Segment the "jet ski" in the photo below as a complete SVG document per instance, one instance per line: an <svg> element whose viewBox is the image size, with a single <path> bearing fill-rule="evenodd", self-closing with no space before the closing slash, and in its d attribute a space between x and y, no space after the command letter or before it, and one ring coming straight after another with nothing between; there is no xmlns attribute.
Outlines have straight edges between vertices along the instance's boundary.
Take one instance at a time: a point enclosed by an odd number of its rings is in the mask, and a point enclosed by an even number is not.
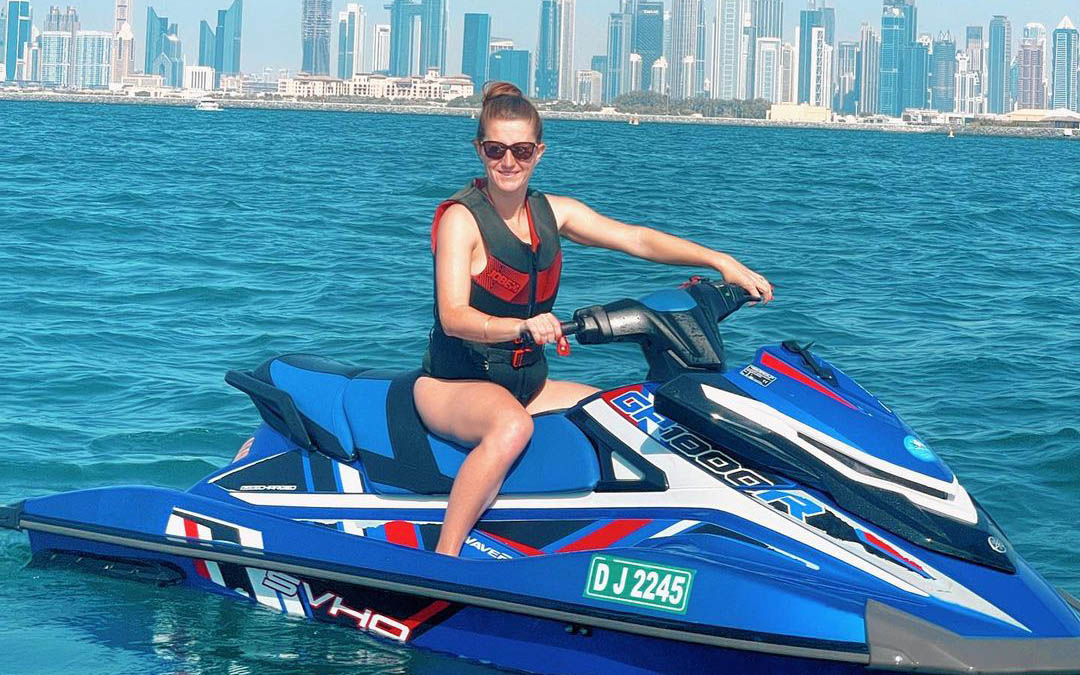
<svg viewBox="0 0 1080 675"><path fill-rule="evenodd" d="M923 438L841 370L795 341L759 348L751 362L727 368L719 323L752 299L736 287L694 278L683 287L579 309L563 328L583 345L628 341L639 345L649 367L645 380L599 393L569 409L536 415L534 437L505 480L501 494L468 536L459 559L433 553L449 490L468 449L428 433L418 417L410 393L418 373L385 373L299 353L272 358L251 371L229 371L225 381L251 397L263 423L230 463L185 492L151 487L106 487L25 500L0 510L0 525L28 532L34 562L221 594L289 615L327 622L392 641L535 673L685 673L689 667L719 672L861 672L869 669L943 673L1080 673L1080 602L1050 585L1017 554L1006 535Z"/></svg>

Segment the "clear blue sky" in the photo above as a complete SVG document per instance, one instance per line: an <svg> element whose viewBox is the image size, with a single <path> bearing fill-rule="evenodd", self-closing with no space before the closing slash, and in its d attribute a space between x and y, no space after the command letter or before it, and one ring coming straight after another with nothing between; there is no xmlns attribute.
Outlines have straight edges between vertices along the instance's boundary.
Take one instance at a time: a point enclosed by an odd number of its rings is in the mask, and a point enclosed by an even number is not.
<svg viewBox="0 0 1080 675"><path fill-rule="evenodd" d="M1080 2L1075 0L918 0L920 32L937 32L947 29L961 36L965 25L987 25L992 14L1005 14L1013 21L1015 40L1024 22L1042 22L1051 31L1064 14L1069 14L1076 23L1080 18ZM246 0L241 68L246 72L259 72L265 67L298 69L300 58L299 23L301 0ZM491 14L494 35L513 39L519 47L532 50L535 45L540 0L448 0L450 15L447 57L449 71L456 73L460 70L462 15L467 12L486 12ZM141 64L146 7L151 4L159 14L177 22L189 62L193 62L197 52L199 20L206 19L215 22L217 9L227 7L231 0L132 0L137 42L137 63ZM576 63L579 68L587 65L592 54L604 53L607 15L618 8L618 0L578 0L576 29L577 43ZM868 22L880 28L880 0L834 0L828 3L837 8L838 40L856 39L859 23ZM78 8L84 28L111 30L114 0L52 0L53 4L70 4ZM784 20L787 37L792 38L799 11L806 6L805 0L786 0ZM388 23L387 0L361 3L367 11L370 22ZM40 26L51 2L32 0L36 26ZM334 0L334 16L346 4L345 0ZM712 8L715 0L705 0L707 7Z"/></svg>

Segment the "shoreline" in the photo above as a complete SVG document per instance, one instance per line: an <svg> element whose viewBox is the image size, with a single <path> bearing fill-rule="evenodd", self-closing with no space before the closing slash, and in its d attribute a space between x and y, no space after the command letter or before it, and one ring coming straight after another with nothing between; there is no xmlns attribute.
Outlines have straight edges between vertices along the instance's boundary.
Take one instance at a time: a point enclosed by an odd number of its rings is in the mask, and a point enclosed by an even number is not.
<svg viewBox="0 0 1080 675"><path fill-rule="evenodd" d="M884 133L947 134L951 127L941 126L901 124L891 125L839 122L794 122L747 118L698 117L675 115L639 114L616 112L581 112L540 110L543 119L602 122L627 124L632 116L642 123L756 127L765 128L810 129ZM302 111L403 114L468 117L478 114L479 108L458 108L427 104L386 104L232 98L219 98L224 108L256 110L289 110ZM108 105L133 105L193 108L197 99L136 97L99 94L0 91L0 101L19 101ZM959 126L952 128L956 136L977 136L1071 140L1080 139L1080 135L1067 136L1064 129L1043 127Z"/></svg>

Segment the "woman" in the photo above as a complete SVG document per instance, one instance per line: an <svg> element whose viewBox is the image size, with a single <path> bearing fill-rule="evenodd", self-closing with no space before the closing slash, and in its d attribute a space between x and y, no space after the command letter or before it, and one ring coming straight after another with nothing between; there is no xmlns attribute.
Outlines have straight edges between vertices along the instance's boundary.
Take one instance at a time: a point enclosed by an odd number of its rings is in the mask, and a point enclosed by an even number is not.
<svg viewBox="0 0 1080 675"><path fill-rule="evenodd" d="M414 397L420 417L430 431L472 447L454 482L436 551L456 557L474 523L495 498L507 472L530 439L533 429L532 414L568 407L598 390L579 383L548 380L543 345L561 340L560 322L551 312L558 289L561 260L559 235L584 245L604 247L656 262L707 267L718 270L727 282L737 284L767 303L773 297L770 282L727 255L649 228L624 224L600 215L574 199L528 190L529 179L544 151L541 120L535 108L512 83L498 82L486 86L474 146L485 168L486 179L476 179L437 208L432 227L432 243L435 260L435 319L422 376L415 385ZM537 347L526 346L520 339L528 332Z"/></svg>

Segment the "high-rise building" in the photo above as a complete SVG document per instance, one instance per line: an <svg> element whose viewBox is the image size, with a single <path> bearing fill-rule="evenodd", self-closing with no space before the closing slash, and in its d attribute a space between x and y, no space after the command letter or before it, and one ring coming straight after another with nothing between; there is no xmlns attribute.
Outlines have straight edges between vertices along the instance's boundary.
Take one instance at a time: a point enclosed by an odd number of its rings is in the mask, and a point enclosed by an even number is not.
<svg viewBox="0 0 1080 675"><path fill-rule="evenodd" d="M114 16L113 49L111 60L110 75L114 84L119 84L127 77L134 73L134 30L131 22L129 0L116 0Z"/></svg>
<svg viewBox="0 0 1080 675"><path fill-rule="evenodd" d="M755 43L756 50L754 62L755 70L753 99L763 99L771 103L779 103L782 99L782 40L777 37L758 37Z"/></svg>
<svg viewBox="0 0 1080 675"><path fill-rule="evenodd" d="M797 50L794 44L784 42L781 48L781 82L780 86L781 90L781 103L791 103L795 102L797 91Z"/></svg>
<svg viewBox="0 0 1080 675"><path fill-rule="evenodd" d="M215 36L215 57L213 65L216 79L215 86L219 86L222 75L238 75L241 70L241 51L243 12L243 0L234 0L228 9L218 11L217 24Z"/></svg>
<svg viewBox="0 0 1080 675"><path fill-rule="evenodd" d="M594 55L590 61L590 68L598 72L605 73L607 69L608 58L606 54L601 55Z"/></svg>
<svg viewBox="0 0 1080 675"><path fill-rule="evenodd" d="M856 84L859 56L859 43L852 41L842 41L837 44L835 66L835 79L838 86L833 108L842 114L849 115L856 115L858 92L856 88Z"/></svg>
<svg viewBox="0 0 1080 675"><path fill-rule="evenodd" d="M584 105L597 105L601 104L603 95L602 86L603 77L601 72L590 70L579 70L577 73L577 95L575 99L576 103Z"/></svg>
<svg viewBox="0 0 1080 675"><path fill-rule="evenodd" d="M1008 74L1009 68L1012 62L1011 33L1011 24L1007 17L1000 15L996 15L990 20L989 31L989 45L987 65L987 86L988 112L996 114L1002 114L1011 110L1011 103L1009 99Z"/></svg>
<svg viewBox="0 0 1080 675"><path fill-rule="evenodd" d="M1068 16L1064 16L1052 34L1053 71L1052 80L1052 105L1054 109L1065 108L1075 111L1080 111L1078 104L1078 88L1080 84L1078 80L1078 69L1080 69L1080 34Z"/></svg>
<svg viewBox="0 0 1080 675"><path fill-rule="evenodd" d="M484 83L488 80L488 65L489 47L491 39L491 18L489 14L483 13L465 13L464 18L464 24L462 58L462 73L472 79L476 91L479 92Z"/></svg>
<svg viewBox="0 0 1080 675"><path fill-rule="evenodd" d="M824 13L819 9L815 7L800 11L800 22L797 28L796 43L798 52L797 57L797 103L807 103L811 102L811 96L815 74L814 68L815 64L820 65L820 58L816 62L814 51L817 47L813 38L813 28L822 28L822 40L826 45L825 34Z"/></svg>
<svg viewBox="0 0 1080 675"><path fill-rule="evenodd" d="M305 74L329 76L330 72L331 10L332 0L303 0L301 21L302 55L301 72Z"/></svg>
<svg viewBox="0 0 1080 675"><path fill-rule="evenodd" d="M750 0L716 0L716 9L711 77L712 98L727 100L749 98L747 73L750 23L751 19Z"/></svg>
<svg viewBox="0 0 1080 675"><path fill-rule="evenodd" d="M659 0L637 0L634 7L632 33L632 52L640 55L642 62L642 75L641 90L653 90L652 81L653 64L659 59L663 57L664 47L664 3Z"/></svg>
<svg viewBox="0 0 1080 675"><path fill-rule="evenodd" d="M864 23L860 26L859 41L859 60L857 65L856 78L857 101L856 114L862 116L873 115L879 113L880 56L881 52L880 43L876 34L870 24Z"/></svg>
<svg viewBox="0 0 1080 675"><path fill-rule="evenodd" d="M48 87L67 88L72 86L70 62L73 39L70 31L55 31L51 30L42 32L40 37L41 45L41 69L40 76L42 84Z"/></svg>
<svg viewBox="0 0 1080 675"><path fill-rule="evenodd" d="M6 50L5 46L6 42L7 22L7 8L6 3L0 1L0 81L4 80L6 73L6 67L5 63L6 55Z"/></svg>
<svg viewBox="0 0 1080 675"><path fill-rule="evenodd" d="M751 8L752 16L751 23L754 28L755 38L782 38L783 24L783 0L751 0Z"/></svg>
<svg viewBox="0 0 1080 675"><path fill-rule="evenodd" d="M99 89L108 88L111 80L110 73L113 35L106 31L77 31L74 43L73 83L77 89Z"/></svg>
<svg viewBox="0 0 1080 675"><path fill-rule="evenodd" d="M671 55L669 62L669 91L671 96L676 99L692 97L704 84L696 81L696 65L698 50L698 18L702 11L702 0L673 0L670 23Z"/></svg>
<svg viewBox="0 0 1080 675"><path fill-rule="evenodd" d="M1024 25L1022 36L1022 40L1032 40L1043 49L1044 53L1042 61L1043 65L1043 84L1044 94L1049 95L1050 86L1049 82L1049 78L1052 60L1047 28L1044 24L1036 22L1030 22Z"/></svg>
<svg viewBox="0 0 1080 675"><path fill-rule="evenodd" d="M32 38L32 18L30 2L22 0L10 0L7 4L7 19L5 41L5 80L10 81L28 80L29 70L27 60L27 50Z"/></svg>
<svg viewBox="0 0 1080 675"><path fill-rule="evenodd" d="M378 73L388 73L389 71L391 26L388 24L375 24L373 28L372 42L371 71Z"/></svg>
<svg viewBox="0 0 1080 675"><path fill-rule="evenodd" d="M827 31L825 26L813 26L809 33L809 41L811 45L809 67L810 77L808 103L812 106L831 108L833 101L833 72L834 50L827 40ZM800 77L803 66L800 62Z"/></svg>
<svg viewBox="0 0 1080 675"><path fill-rule="evenodd" d="M537 48L536 73L536 95L542 99L561 99L568 100L574 97L576 84L573 78L573 55L575 40L574 28L575 20L575 0L542 0L540 7L540 18Z"/></svg>
<svg viewBox="0 0 1080 675"><path fill-rule="evenodd" d="M902 50L901 83L901 102L902 110L910 108L922 110L929 107L930 91L929 81L930 71L930 48L933 40L926 35L926 38L910 44Z"/></svg>
<svg viewBox="0 0 1080 675"><path fill-rule="evenodd" d="M206 20L202 20L200 23L198 56L197 62L199 67L206 67L213 68L215 60L216 50L216 38L214 30Z"/></svg>
<svg viewBox="0 0 1080 675"><path fill-rule="evenodd" d="M177 24L169 22L168 18L158 16L152 6L148 6L147 11L144 74L157 75L162 76L165 86L181 88L183 84L184 57Z"/></svg>
<svg viewBox="0 0 1080 675"><path fill-rule="evenodd" d="M933 44L931 59L931 108L944 112L954 112L956 105L956 87L957 55L956 43L949 31L940 34Z"/></svg>
<svg viewBox="0 0 1080 675"><path fill-rule="evenodd" d="M395 0L387 7L391 18L389 72L394 76L422 75L435 68L442 75L445 70L447 19L447 0Z"/></svg>
<svg viewBox="0 0 1080 675"><path fill-rule="evenodd" d="M1036 38L1028 38L1021 41L1017 62L1018 66L1018 96L1017 104L1019 109L1046 108L1046 94L1044 86L1044 63L1045 45Z"/></svg>
<svg viewBox="0 0 1080 675"><path fill-rule="evenodd" d="M705 93L706 77L707 31L705 2L702 0L698 5L698 12L695 37L696 51L694 62L694 96L701 96Z"/></svg>
<svg viewBox="0 0 1080 675"><path fill-rule="evenodd" d="M363 6L356 3L347 3L345 11L339 13L338 32L338 79L351 79L354 75L365 72L364 63L364 52L366 29L366 16Z"/></svg>
<svg viewBox="0 0 1080 675"><path fill-rule="evenodd" d="M43 31L63 31L73 34L77 32L81 26L77 10L73 7L68 6L63 13L58 6L51 6L49 12L44 19Z"/></svg>
<svg viewBox="0 0 1080 675"><path fill-rule="evenodd" d="M958 53L956 57L955 93L956 99L955 112L971 115L980 114L985 111L985 99L981 96L980 85L981 80L979 71L974 69L975 64L967 49Z"/></svg>
<svg viewBox="0 0 1080 675"><path fill-rule="evenodd" d="M611 102L617 97L632 90L631 63L632 31L632 14L617 12L610 14L608 23L607 64L607 70L604 74L604 102Z"/></svg>
<svg viewBox="0 0 1080 675"><path fill-rule="evenodd" d="M916 10L913 0L884 0L882 17L879 92L879 112L899 118L904 108L904 90L912 91L911 81L906 82L903 71L904 63L913 60L913 55L905 53L915 44L916 28Z"/></svg>
<svg viewBox="0 0 1080 675"><path fill-rule="evenodd" d="M668 77L668 64L667 59L663 56L661 56L652 63L650 78L650 91L657 94L664 95L668 93L667 87Z"/></svg>
<svg viewBox="0 0 1080 675"><path fill-rule="evenodd" d="M493 52L489 58L489 78L494 81L507 81L518 87L521 91L527 93L530 89L530 54L528 50L506 49Z"/></svg>
<svg viewBox="0 0 1080 675"><path fill-rule="evenodd" d="M642 91L642 60L640 55L635 53L630 53L629 58L629 82L628 91Z"/></svg>

